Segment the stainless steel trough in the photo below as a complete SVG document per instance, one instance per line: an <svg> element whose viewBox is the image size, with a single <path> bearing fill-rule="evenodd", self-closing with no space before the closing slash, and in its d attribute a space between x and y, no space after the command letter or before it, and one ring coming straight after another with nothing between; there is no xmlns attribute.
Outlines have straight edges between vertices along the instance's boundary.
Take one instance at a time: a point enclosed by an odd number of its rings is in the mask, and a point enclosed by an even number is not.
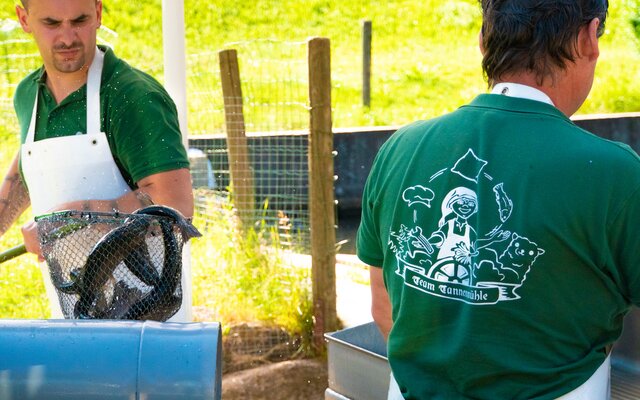
<svg viewBox="0 0 640 400"><path fill-rule="evenodd" d="M356 400L386 400L390 377L390 370L386 356L386 345L376 325L372 322L324 335L328 344L328 372L329 386L325 392L325 400L340 400L349 399Z"/></svg>
<svg viewBox="0 0 640 400"><path fill-rule="evenodd" d="M387 400L390 370L386 356L386 348L384 340L373 322L324 335L328 344L328 387L325 392L325 400ZM612 360L611 387L611 400L640 400L640 311L635 309L625 318L625 328L614 349Z"/></svg>
<svg viewBox="0 0 640 400"><path fill-rule="evenodd" d="M221 338L220 325L216 323L170 323L127 321L52 320L0 320L0 399L5 400L116 400L221 399Z"/></svg>

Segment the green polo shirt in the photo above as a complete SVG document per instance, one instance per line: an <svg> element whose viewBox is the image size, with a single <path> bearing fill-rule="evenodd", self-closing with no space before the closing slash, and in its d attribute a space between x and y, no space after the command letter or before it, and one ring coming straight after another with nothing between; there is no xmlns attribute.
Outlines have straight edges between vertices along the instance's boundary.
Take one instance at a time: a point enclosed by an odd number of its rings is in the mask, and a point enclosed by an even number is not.
<svg viewBox="0 0 640 400"><path fill-rule="evenodd" d="M151 76L134 68L116 56L111 48L99 46L105 53L100 92L101 114L101 128L106 134L114 159L127 183L133 188L138 181L152 174L188 167L189 163L183 144L175 105L165 89ZM43 66L29 75L18 85L14 98L14 105L20 126L21 144L25 141L32 114L35 96L38 91L38 110L35 137L35 141L86 132L86 84L57 104L52 94L45 84L45 71Z"/></svg>
<svg viewBox="0 0 640 400"><path fill-rule="evenodd" d="M380 148L363 193L362 218L357 239L358 257L370 265L383 268L384 281L390 297L394 324L388 340L388 356L393 371L406 399L487 400L520 399L552 400L583 384L606 358L606 350L621 334L623 317L632 304L640 305L640 158L626 145L609 141L582 130L553 106L535 101L485 93L455 112L432 120L417 122L399 130Z"/></svg>

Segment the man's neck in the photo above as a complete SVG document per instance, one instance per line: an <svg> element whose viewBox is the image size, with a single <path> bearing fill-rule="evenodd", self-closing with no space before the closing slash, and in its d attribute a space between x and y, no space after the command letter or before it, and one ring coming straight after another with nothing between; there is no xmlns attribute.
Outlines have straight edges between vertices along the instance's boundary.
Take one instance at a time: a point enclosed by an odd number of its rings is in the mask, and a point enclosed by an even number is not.
<svg viewBox="0 0 640 400"><path fill-rule="evenodd" d="M546 94L550 99L555 107L569 118L576 110L575 102L570 80L564 79L564 76L560 76L553 79L546 77L540 86L536 78L533 74L526 74L513 74L505 77L495 83L510 82L525 85L536 89Z"/></svg>
<svg viewBox="0 0 640 400"><path fill-rule="evenodd" d="M52 68L47 68L45 65L46 80L46 84L58 104L68 96L87 83L88 69L86 66L73 73L62 73Z"/></svg>

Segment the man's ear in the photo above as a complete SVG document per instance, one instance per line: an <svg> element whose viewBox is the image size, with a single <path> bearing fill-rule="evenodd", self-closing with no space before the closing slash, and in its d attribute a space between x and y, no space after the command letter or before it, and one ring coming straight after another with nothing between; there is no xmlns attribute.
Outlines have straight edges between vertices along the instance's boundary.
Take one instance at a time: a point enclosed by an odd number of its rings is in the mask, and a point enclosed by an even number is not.
<svg viewBox="0 0 640 400"><path fill-rule="evenodd" d="M96 5L97 19L98 27L100 27L102 23L101 21L102 19L102 15L103 7L102 0L98 0L97 2L96 0Z"/></svg>
<svg viewBox="0 0 640 400"><path fill-rule="evenodd" d="M582 27L579 33L577 47L579 57L587 57L591 62L599 57L599 41L597 33L600 25L600 21L598 18L594 18L586 25Z"/></svg>
<svg viewBox="0 0 640 400"><path fill-rule="evenodd" d="M16 14L19 22L24 32L29 33L31 33L31 30L28 24L27 18L28 14L27 10L20 6L21 5L16 5Z"/></svg>
<svg viewBox="0 0 640 400"><path fill-rule="evenodd" d="M485 49L483 43L483 36L482 27L479 32L478 39L479 48L482 55L484 56L485 52Z"/></svg>

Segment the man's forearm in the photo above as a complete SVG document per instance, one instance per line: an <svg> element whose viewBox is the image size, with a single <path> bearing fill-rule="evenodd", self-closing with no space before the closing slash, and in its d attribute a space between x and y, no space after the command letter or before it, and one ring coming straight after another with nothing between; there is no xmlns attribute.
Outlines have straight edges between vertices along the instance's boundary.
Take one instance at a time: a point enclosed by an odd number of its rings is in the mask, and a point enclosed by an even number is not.
<svg viewBox="0 0 640 400"><path fill-rule="evenodd" d="M374 321L385 339L386 341L393 324L392 319L392 309L388 294L383 279L382 268L374 267L370 267L370 284L372 296L372 314Z"/></svg>
<svg viewBox="0 0 640 400"><path fill-rule="evenodd" d="M18 156L16 156L13 161L5 178L0 189L0 236L4 234L13 224L18 218L28 207L30 203L29 195L20 175L18 167Z"/></svg>
<svg viewBox="0 0 640 400"><path fill-rule="evenodd" d="M93 200L74 201L56 206L56 210L70 209L86 211L113 212L119 212L128 213L140 208L155 204L168 206L180 211L187 219L193 216L193 198L189 170L181 169L154 174L138 182L139 189L125 194L118 198L107 200Z"/></svg>
<svg viewBox="0 0 640 400"><path fill-rule="evenodd" d="M56 206L58 210L68 209L69 210L107 212L118 212L129 213L134 211L137 209L154 204L149 194L139 189L138 189L115 199L101 200L94 200L96 199L75 201Z"/></svg>

